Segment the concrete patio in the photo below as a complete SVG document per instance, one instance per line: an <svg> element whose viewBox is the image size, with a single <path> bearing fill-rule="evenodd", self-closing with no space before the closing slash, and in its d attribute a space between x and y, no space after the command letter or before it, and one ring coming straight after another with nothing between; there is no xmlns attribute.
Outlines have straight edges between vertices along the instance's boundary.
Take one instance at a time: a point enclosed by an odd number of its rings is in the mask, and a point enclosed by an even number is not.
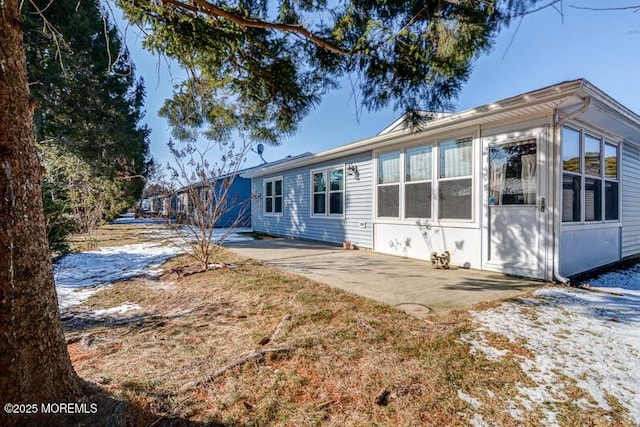
<svg viewBox="0 0 640 427"><path fill-rule="evenodd" d="M381 254L365 250L344 250L340 247L321 243L292 239L275 238L271 239L225 243L226 247L246 257L255 259L284 270L302 275L319 282L400 308L419 317L465 307L480 302L508 298L542 286L542 282L507 276L502 274L453 267L447 270L432 268L429 262Z"/></svg>

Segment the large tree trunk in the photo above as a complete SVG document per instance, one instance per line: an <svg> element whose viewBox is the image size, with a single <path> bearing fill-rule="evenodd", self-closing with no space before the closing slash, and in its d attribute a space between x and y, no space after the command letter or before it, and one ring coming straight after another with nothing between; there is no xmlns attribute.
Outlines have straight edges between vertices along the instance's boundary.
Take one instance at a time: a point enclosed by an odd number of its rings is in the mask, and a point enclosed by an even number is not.
<svg viewBox="0 0 640 427"><path fill-rule="evenodd" d="M81 397L81 383L70 363L60 321L49 252L46 238L40 187L41 171L36 151L32 118L33 108L28 86L18 0L2 0L0 4L0 406L0 426L33 421L38 417L18 417L6 414L4 408L5 403L78 402Z"/></svg>

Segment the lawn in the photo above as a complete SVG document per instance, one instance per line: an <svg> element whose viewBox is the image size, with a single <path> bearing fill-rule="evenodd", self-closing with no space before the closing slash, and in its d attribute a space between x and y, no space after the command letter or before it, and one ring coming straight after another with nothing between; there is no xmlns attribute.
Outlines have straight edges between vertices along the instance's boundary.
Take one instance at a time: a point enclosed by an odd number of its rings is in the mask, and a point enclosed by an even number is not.
<svg viewBox="0 0 640 427"><path fill-rule="evenodd" d="M222 254L227 267L187 276L178 275L190 261L184 254L165 263L158 274L135 277L112 284L63 312L65 331L73 365L83 379L97 384L114 398L127 403L118 416L121 423L144 425L189 424L327 426L400 425L549 425L635 425L628 406L612 393L602 393L605 405L578 378L557 371L552 390L545 394L537 388L549 387L528 370L537 356L527 337L518 337L486 327L486 315L508 315L505 305L535 318L537 295L505 303L497 302L421 319L404 312L238 256L225 250ZM131 244L123 235L117 240ZM523 321L513 313L513 320Z"/></svg>

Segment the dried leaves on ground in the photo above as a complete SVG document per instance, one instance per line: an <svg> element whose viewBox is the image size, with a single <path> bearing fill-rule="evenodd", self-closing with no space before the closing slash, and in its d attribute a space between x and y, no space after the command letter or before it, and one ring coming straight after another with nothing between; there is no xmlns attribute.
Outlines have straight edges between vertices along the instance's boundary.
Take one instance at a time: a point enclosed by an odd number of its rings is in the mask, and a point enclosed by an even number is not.
<svg viewBox="0 0 640 427"><path fill-rule="evenodd" d="M482 420L492 425L542 425L544 408L528 408L510 399L520 386L531 382L515 360L523 351L512 351L519 344L501 341L496 337L495 347L510 347L512 356L494 362L471 352L461 337L475 327L466 311L420 319L393 308L225 252L225 268L180 277L171 271L189 261L183 257L165 264L165 274L156 278L140 278L114 284L65 314L66 336L74 367L83 379L97 384L115 398L129 402L133 412L125 418L129 424L176 424L207 423L229 425L333 425L338 426L387 425L468 425ZM624 414L577 410L569 398L558 422L568 425L606 425L613 421L624 425ZM96 317L100 310L124 306L129 310ZM586 397L568 384L571 400Z"/></svg>

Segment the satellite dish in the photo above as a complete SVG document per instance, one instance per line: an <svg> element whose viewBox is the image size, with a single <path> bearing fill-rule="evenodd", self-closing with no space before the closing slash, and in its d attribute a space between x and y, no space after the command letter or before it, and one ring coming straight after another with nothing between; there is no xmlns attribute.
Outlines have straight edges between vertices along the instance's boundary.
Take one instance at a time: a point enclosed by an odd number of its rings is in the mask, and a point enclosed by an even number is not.
<svg viewBox="0 0 640 427"><path fill-rule="evenodd" d="M264 151L264 145L260 143L260 144L257 145L257 153L260 155L262 155Z"/></svg>

